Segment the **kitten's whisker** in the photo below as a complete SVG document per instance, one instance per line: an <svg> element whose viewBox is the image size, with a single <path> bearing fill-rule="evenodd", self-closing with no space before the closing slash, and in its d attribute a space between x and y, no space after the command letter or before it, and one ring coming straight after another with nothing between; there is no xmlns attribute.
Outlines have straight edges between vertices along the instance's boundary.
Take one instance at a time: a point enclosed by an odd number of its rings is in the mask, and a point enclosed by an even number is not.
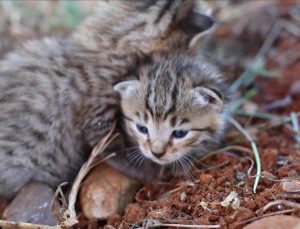
<svg viewBox="0 0 300 229"><path fill-rule="evenodd" d="M118 162L121 167L122 169L122 167L127 161L131 159L132 156L133 158L134 154L132 154L127 157L124 157L123 159Z"/></svg>
<svg viewBox="0 0 300 229"><path fill-rule="evenodd" d="M175 169L176 161L173 161L171 165L171 174L174 175L175 175Z"/></svg>
<svg viewBox="0 0 300 229"><path fill-rule="evenodd" d="M174 161L176 162L175 165L175 175L178 176L180 175L180 172L181 166L178 160Z"/></svg>
<svg viewBox="0 0 300 229"><path fill-rule="evenodd" d="M191 164L190 160L185 157L184 158L183 156L182 161L185 166L187 170L186 170L189 180L195 180L195 178L192 171L194 170L191 168Z"/></svg>
<svg viewBox="0 0 300 229"><path fill-rule="evenodd" d="M187 154L184 156L188 157L194 161L197 161L197 158L192 155L188 153L189 154Z"/></svg>
<svg viewBox="0 0 300 229"><path fill-rule="evenodd" d="M171 174L175 176L177 176L177 161L173 161L171 165Z"/></svg>
<svg viewBox="0 0 300 229"><path fill-rule="evenodd" d="M135 149L139 149L139 146L136 146L132 147L124 148L113 152L115 152L118 153L124 151L124 152Z"/></svg>
<svg viewBox="0 0 300 229"><path fill-rule="evenodd" d="M189 163L188 162L189 160L185 157L182 158L183 161L186 165L190 172L191 170L192 172L192 169Z"/></svg>
<svg viewBox="0 0 300 229"><path fill-rule="evenodd" d="M184 177L186 178L184 179L188 181L189 180L188 177L187 172L187 168L185 164L184 164L182 160L178 160L179 163L182 169Z"/></svg>
<svg viewBox="0 0 300 229"><path fill-rule="evenodd" d="M129 162L133 162L133 164L136 164L139 159L140 158L142 154L138 151L135 151L135 154L131 156Z"/></svg>
<svg viewBox="0 0 300 229"><path fill-rule="evenodd" d="M179 176L180 172L180 167L181 167L179 162L178 161L177 159L176 161L176 168L175 173L176 171L176 176Z"/></svg>
<svg viewBox="0 0 300 229"><path fill-rule="evenodd" d="M176 162L172 162L170 165L171 174L173 174L174 164Z"/></svg>
<svg viewBox="0 0 300 229"><path fill-rule="evenodd" d="M136 168L139 168L141 160L142 160L143 156L142 154L139 154L138 157L137 156L134 164L138 167Z"/></svg>
<svg viewBox="0 0 300 229"><path fill-rule="evenodd" d="M196 170L197 170L197 168L193 162L194 161L191 161L196 159L192 156L187 154L187 155L184 156L185 160L187 161L191 168L191 171ZM189 159L189 155L191 159L192 157L192 159L193 160Z"/></svg>
<svg viewBox="0 0 300 229"><path fill-rule="evenodd" d="M140 153L139 154L139 149L136 150L130 153L130 155L128 155L128 157L123 158L118 164L120 165L117 165L121 167L119 167L120 169L124 168L124 166L133 161L138 157Z"/></svg>
<svg viewBox="0 0 300 229"><path fill-rule="evenodd" d="M139 161L137 166L138 166L139 169L141 166L141 164L142 166L145 160L145 156L144 158L143 154L141 154L140 161Z"/></svg>
<svg viewBox="0 0 300 229"><path fill-rule="evenodd" d="M125 150L130 150L135 149L139 149L139 146L135 146L133 147L129 147L123 149Z"/></svg>
<svg viewBox="0 0 300 229"><path fill-rule="evenodd" d="M213 143L219 145L221 143L219 141L214 139L215 138L211 138L209 139L210 143Z"/></svg>
<svg viewBox="0 0 300 229"><path fill-rule="evenodd" d="M186 163L186 162L184 159L182 162L185 168L185 172L186 180L188 181L192 180L191 177L190 173L190 169Z"/></svg>
<svg viewBox="0 0 300 229"><path fill-rule="evenodd" d="M139 149L136 150L132 152L131 153L125 160L125 164L128 163L126 164L132 163L132 165L137 165L140 160L141 156L142 158L143 156Z"/></svg>
<svg viewBox="0 0 300 229"><path fill-rule="evenodd" d="M176 161L178 160L174 161L174 176L178 176L177 173L178 161Z"/></svg>

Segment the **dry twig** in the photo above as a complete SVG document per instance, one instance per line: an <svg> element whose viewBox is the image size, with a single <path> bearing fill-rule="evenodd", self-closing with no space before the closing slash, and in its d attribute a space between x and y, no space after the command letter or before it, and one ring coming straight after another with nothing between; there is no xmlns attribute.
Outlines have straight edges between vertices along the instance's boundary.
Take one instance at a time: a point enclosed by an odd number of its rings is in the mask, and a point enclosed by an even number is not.
<svg viewBox="0 0 300 229"><path fill-rule="evenodd" d="M113 132L115 128L115 123L110 131L94 148L88 160L81 168L74 182L69 196L68 211L68 218L63 222L65 225L72 226L79 222L78 221L76 216L75 205L79 189L82 182L85 177L95 165L100 163L114 156L115 156L115 154L111 154L107 157L99 161L98 157L117 136L119 134L115 134L112 136Z"/></svg>
<svg viewBox="0 0 300 229"><path fill-rule="evenodd" d="M286 210L275 212L268 213L263 215L251 218L247 220L242 221L234 224L236 226L247 223L263 218L276 215L281 215L287 213L295 212L297 210L295 209L288 209Z"/></svg>
<svg viewBox="0 0 300 229"><path fill-rule="evenodd" d="M249 149L245 147L237 145L230 145L232 146L228 146L211 152L200 158L199 161L202 161L214 155L221 153L225 151L230 151L230 150L243 152L246 153L251 154L252 156L252 151Z"/></svg>
<svg viewBox="0 0 300 229"><path fill-rule="evenodd" d="M36 224L27 223L17 222L10 221L0 220L0 228L7 229L14 229L18 228L27 229L64 229L65 227L59 225L55 226L40 225Z"/></svg>
<svg viewBox="0 0 300 229"><path fill-rule="evenodd" d="M158 220L154 220L146 219L143 224L141 228L145 229L150 228L162 227L166 227L171 228L169 227L182 228L199 228L197 229L206 228L220 228L220 225L204 225L186 224L182 224L168 223L164 223Z"/></svg>
<svg viewBox="0 0 300 229"><path fill-rule="evenodd" d="M56 217L57 222L61 223L62 222L64 221L65 217L65 215L64 214L68 206L62 190L61 187L67 184L67 182L63 182L65 183L60 184L54 194L54 196L51 202L50 207L51 205L51 210L52 214ZM56 204L59 198L60 201L61 203L60 209L55 208L58 206ZM59 197L58 197L60 194L60 200Z"/></svg>
<svg viewBox="0 0 300 229"><path fill-rule="evenodd" d="M282 199L278 199L280 200L277 200L270 202L266 205L260 209L256 211L256 214L261 214L266 211L271 207L275 205L279 205L280 204L296 209L297 211L300 210L300 204L298 203L297 203L290 201Z"/></svg>
<svg viewBox="0 0 300 229"><path fill-rule="evenodd" d="M253 139L247 132L237 121L232 118L230 118L230 122L243 134L250 143L251 145L252 150L254 154L256 162L257 170L255 181L254 180L253 192L256 193L256 189L258 184L261 173L261 163L259 153L256 144Z"/></svg>

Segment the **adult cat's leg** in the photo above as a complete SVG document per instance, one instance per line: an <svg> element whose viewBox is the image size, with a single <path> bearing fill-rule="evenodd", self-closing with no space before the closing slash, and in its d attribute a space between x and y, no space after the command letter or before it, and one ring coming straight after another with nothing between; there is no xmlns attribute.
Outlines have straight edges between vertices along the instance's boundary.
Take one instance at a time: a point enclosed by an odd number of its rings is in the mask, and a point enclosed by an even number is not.
<svg viewBox="0 0 300 229"><path fill-rule="evenodd" d="M29 182L32 176L32 172L25 167L21 164L12 164L0 157L0 196L4 197L9 199L15 196L20 189Z"/></svg>

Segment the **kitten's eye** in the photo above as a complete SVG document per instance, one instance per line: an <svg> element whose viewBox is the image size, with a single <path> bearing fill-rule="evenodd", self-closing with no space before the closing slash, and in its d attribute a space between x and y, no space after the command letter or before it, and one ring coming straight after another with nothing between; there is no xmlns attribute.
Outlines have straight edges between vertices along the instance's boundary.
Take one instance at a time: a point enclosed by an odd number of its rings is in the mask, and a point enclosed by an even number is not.
<svg viewBox="0 0 300 229"><path fill-rule="evenodd" d="M144 134L148 134L148 130L146 126L141 126L143 125L136 124L137 129L142 133Z"/></svg>
<svg viewBox="0 0 300 229"><path fill-rule="evenodd" d="M177 131L173 131L172 136L174 138L182 138L186 136L188 132L189 131L181 130L175 130Z"/></svg>

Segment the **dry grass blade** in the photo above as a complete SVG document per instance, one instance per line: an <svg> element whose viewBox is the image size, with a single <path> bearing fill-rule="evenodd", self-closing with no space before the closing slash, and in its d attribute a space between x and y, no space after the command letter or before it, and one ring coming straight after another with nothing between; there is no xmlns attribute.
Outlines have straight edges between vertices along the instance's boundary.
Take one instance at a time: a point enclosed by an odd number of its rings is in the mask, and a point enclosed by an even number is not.
<svg viewBox="0 0 300 229"><path fill-rule="evenodd" d="M140 228L145 228L145 229L149 228L164 227L173 228L171 227L180 228L199 228L197 229L206 228L220 228L220 225L202 225L188 224L170 223L164 223L158 220L154 220L146 219L144 222L142 227Z"/></svg>
<svg viewBox="0 0 300 229"><path fill-rule="evenodd" d="M60 223L64 221L65 217L66 218L64 214L67 209L68 206L61 187L67 184L67 182L63 182L65 183L60 184L57 189L52 200L50 205L51 207L51 211L52 213L55 217L57 221L58 222ZM59 201L60 200L61 204L60 209L57 209L57 205L56 205ZM59 197L60 194L60 198Z"/></svg>
<svg viewBox="0 0 300 229"><path fill-rule="evenodd" d="M69 216L63 223L63 225L70 226L72 226L79 222L78 221L76 216L75 205L79 189L82 182L85 177L95 165L100 163L110 158L116 154L111 154L107 157L98 162L97 161L98 156L102 153L111 142L116 138L118 134L116 134L112 135L114 131L115 127L115 123L110 131L94 148L88 160L81 168L74 182L69 196L68 211Z"/></svg>
<svg viewBox="0 0 300 229"><path fill-rule="evenodd" d="M268 213L263 215L251 218L247 220L242 221L234 224L236 226L251 222L262 218L276 215L282 215L288 213L294 212L297 210L295 209L290 209L286 210L275 212Z"/></svg>
<svg viewBox="0 0 300 229"><path fill-rule="evenodd" d="M16 222L10 221L0 220L0 228L7 229L14 229L18 228L23 229L62 229L65 227L59 226L61 225L53 226L41 225L28 223Z"/></svg>
<svg viewBox="0 0 300 229"><path fill-rule="evenodd" d="M300 143L300 127L299 123L298 118L295 112L292 112L291 115L291 119L293 130L295 134L295 139L299 145Z"/></svg>
<svg viewBox="0 0 300 229"><path fill-rule="evenodd" d="M163 224L154 225L149 227L149 228L160 227L166 226L167 227L174 227L179 228L177 227L184 228L199 228L197 229L204 228L220 228L220 225L193 225L177 224L165 224L161 223Z"/></svg>
<svg viewBox="0 0 300 229"><path fill-rule="evenodd" d="M230 118L230 122L243 134L250 143L255 157L257 169L257 172L253 188L253 192L256 193L256 189L258 184L261 173L261 163L259 153L256 145L253 139L247 132L237 121L232 118Z"/></svg>
<svg viewBox="0 0 300 229"><path fill-rule="evenodd" d="M251 133L253 135L262 130L267 130L281 126L288 122L292 122L290 121L292 120L290 116L282 116L271 118L271 116L268 117L269 121L256 125L250 127L245 129L247 133ZM232 131L230 134L230 138L234 138L239 136L237 135L240 135L240 132L238 131ZM300 112L295 113L295 114L297 118L300 117ZM253 116L251 116L251 114L247 115L250 117L255 117L255 115ZM237 115L239 115L238 113Z"/></svg>
<svg viewBox="0 0 300 229"><path fill-rule="evenodd" d="M252 154L252 151L249 149L245 147L237 145L230 145L232 146L228 146L211 152L202 157L201 157L199 161L202 161L208 158L209 157L223 152L226 151L234 150L235 151L244 152L250 154Z"/></svg>
<svg viewBox="0 0 300 229"><path fill-rule="evenodd" d="M281 199L282 200L277 200L270 202L266 205L260 209L256 211L256 214L261 214L268 210L271 207L275 205L277 205L281 204L292 208L298 210L300 210L300 204L295 202L290 201Z"/></svg>

